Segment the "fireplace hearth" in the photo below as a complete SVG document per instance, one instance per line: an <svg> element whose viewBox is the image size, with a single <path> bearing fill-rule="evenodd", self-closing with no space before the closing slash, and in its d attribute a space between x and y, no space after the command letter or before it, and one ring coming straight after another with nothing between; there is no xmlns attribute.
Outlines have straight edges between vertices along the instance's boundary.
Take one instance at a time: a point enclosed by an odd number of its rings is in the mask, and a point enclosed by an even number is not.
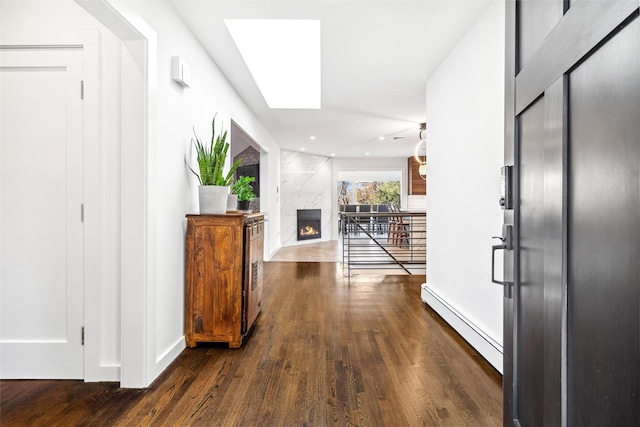
<svg viewBox="0 0 640 427"><path fill-rule="evenodd" d="M297 212L297 239L298 241L302 240L317 239L321 238L321 209L299 209Z"/></svg>

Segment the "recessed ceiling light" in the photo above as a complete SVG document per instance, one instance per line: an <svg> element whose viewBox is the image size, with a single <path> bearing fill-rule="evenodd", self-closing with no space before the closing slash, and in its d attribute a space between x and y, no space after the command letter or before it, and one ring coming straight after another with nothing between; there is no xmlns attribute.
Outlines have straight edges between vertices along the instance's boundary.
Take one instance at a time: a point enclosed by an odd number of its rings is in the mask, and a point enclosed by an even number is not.
<svg viewBox="0 0 640 427"><path fill-rule="evenodd" d="M314 136L310 136L311 141L312 140L315 140L317 138Z"/></svg>
<svg viewBox="0 0 640 427"><path fill-rule="evenodd" d="M305 151L305 148L303 147L300 148L301 151Z"/></svg>
<svg viewBox="0 0 640 427"><path fill-rule="evenodd" d="M366 152L365 155L367 155L367 156L371 154L368 152Z"/></svg>
<svg viewBox="0 0 640 427"><path fill-rule="evenodd" d="M321 103L320 20L272 19L226 19L225 23L234 41L265 100L269 107L275 109L320 109Z"/></svg>
<svg viewBox="0 0 640 427"><path fill-rule="evenodd" d="M377 139L382 140L386 139L385 138L384 136L381 136Z"/></svg>
<svg viewBox="0 0 640 427"><path fill-rule="evenodd" d="M335 153L331 153L331 156L335 156Z"/></svg>

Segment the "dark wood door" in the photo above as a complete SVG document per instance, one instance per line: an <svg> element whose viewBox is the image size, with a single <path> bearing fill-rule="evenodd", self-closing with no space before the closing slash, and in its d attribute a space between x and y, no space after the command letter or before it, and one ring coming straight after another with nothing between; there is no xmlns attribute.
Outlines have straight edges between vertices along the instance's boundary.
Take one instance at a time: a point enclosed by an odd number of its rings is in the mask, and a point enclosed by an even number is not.
<svg viewBox="0 0 640 427"><path fill-rule="evenodd" d="M505 211L505 223L514 225L515 249L505 254L505 276L515 283L505 288L504 367L504 424L526 426L640 426L640 24L637 1L539 1L508 1L506 15L507 33L505 162L515 166L515 210Z"/></svg>

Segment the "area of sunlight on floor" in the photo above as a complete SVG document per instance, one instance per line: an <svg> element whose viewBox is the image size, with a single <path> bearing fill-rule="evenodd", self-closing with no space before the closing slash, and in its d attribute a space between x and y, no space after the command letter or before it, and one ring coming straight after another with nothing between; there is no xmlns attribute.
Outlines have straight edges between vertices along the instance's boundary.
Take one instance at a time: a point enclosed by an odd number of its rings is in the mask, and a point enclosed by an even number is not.
<svg viewBox="0 0 640 427"><path fill-rule="evenodd" d="M349 269L346 262L346 252L344 252L343 239L327 241L306 243L281 248L273 255L269 261L278 262L335 262L339 263L343 266L344 274L359 275L404 275L409 273L405 269L391 263L378 265L364 268L353 266ZM423 267L411 266L408 270L413 274L417 274L426 275L426 270L423 264ZM385 236L378 236L380 239L385 240ZM376 246L372 242L371 246Z"/></svg>

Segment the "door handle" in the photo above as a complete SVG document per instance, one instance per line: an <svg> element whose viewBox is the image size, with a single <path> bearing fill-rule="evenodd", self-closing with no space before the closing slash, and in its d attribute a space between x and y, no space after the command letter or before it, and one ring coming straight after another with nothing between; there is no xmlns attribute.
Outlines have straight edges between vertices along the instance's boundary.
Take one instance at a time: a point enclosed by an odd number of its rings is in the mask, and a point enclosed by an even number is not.
<svg viewBox="0 0 640 427"><path fill-rule="evenodd" d="M491 282L501 285L511 285L513 282L506 281L502 281L496 280L495 275L495 255L496 251L501 250L513 250L512 227L511 225L506 225L503 229L503 237L499 237L495 236L491 238L502 240L502 244L498 245L492 245L491 264Z"/></svg>
<svg viewBox="0 0 640 427"><path fill-rule="evenodd" d="M508 247L504 244L500 244L502 245L493 245L492 248L492 253L491 274L491 281L494 283L501 285L507 285L511 283L509 282L495 280L495 252L498 250L504 250Z"/></svg>

